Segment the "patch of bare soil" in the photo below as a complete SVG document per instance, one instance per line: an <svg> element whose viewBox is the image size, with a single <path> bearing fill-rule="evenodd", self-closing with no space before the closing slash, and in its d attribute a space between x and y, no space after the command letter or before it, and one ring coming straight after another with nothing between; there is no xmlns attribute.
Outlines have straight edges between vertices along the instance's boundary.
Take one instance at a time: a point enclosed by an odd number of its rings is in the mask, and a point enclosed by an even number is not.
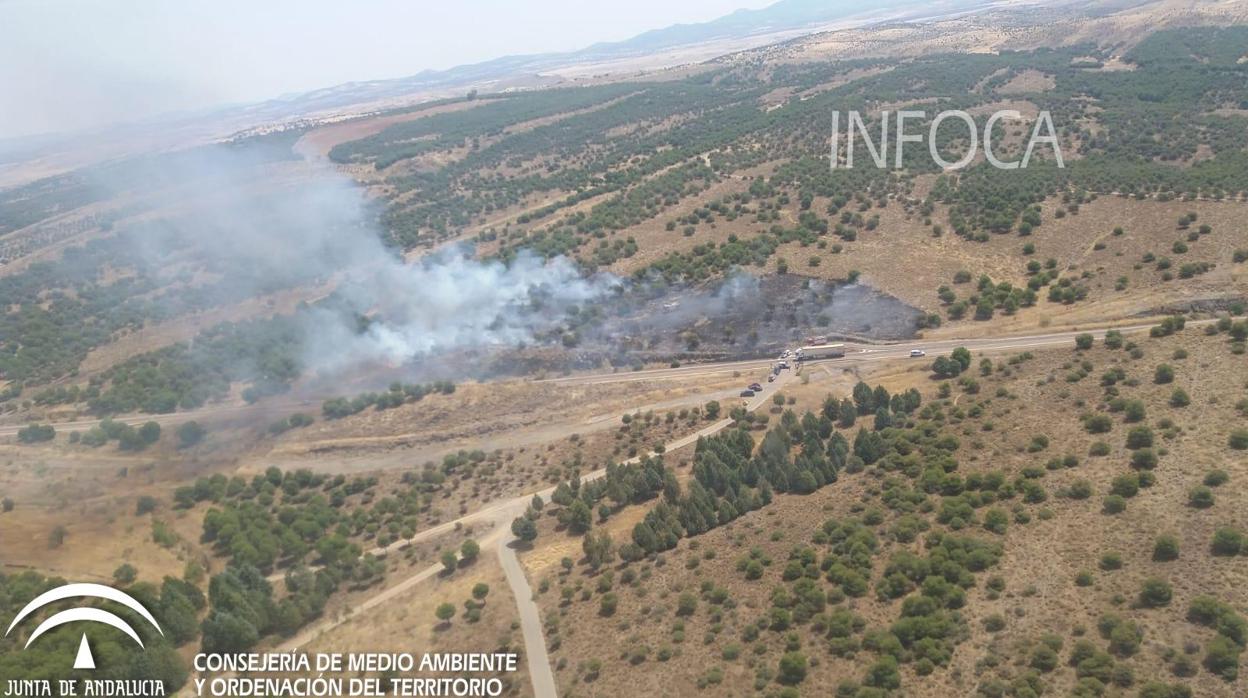
<svg viewBox="0 0 1248 698"><path fill-rule="evenodd" d="M1008 95L1051 91L1056 85L1054 77L1034 69L1028 69L1019 72L1004 84L995 89L997 93Z"/></svg>

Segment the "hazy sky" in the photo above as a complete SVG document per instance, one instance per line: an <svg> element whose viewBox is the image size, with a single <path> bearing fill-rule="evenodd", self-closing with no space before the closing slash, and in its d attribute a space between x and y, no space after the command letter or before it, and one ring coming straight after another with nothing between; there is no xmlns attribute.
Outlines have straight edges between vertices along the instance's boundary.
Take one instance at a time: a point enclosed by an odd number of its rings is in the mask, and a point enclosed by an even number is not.
<svg viewBox="0 0 1248 698"><path fill-rule="evenodd" d="M349 81L406 76L427 68L440 69L510 54L573 50L600 41L613 41L675 23L705 21L743 7L762 8L775 0L629 0L625 2L589 2L582 0L299 0L0 0L0 138L85 128L170 111L265 98Z"/></svg>

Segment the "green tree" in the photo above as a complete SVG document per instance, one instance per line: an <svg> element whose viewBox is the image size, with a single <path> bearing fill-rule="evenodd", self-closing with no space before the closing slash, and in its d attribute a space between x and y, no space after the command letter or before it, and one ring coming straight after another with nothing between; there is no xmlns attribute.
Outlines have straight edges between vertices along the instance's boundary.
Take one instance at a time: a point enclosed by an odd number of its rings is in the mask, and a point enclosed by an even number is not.
<svg viewBox="0 0 1248 698"><path fill-rule="evenodd" d="M520 516L513 520L511 527L512 534L521 541L527 543L534 541L539 533L535 522L527 516Z"/></svg>
<svg viewBox="0 0 1248 698"><path fill-rule="evenodd" d="M970 366L972 362L972 356L969 350L964 347L957 347L951 353L950 358L958 363L961 367L961 371L967 370Z"/></svg>
<svg viewBox="0 0 1248 698"><path fill-rule="evenodd" d="M460 553L463 560L470 563L476 560L480 552L480 546L474 539L467 539L461 544Z"/></svg>
<svg viewBox="0 0 1248 698"><path fill-rule="evenodd" d="M179 448L189 448L201 442L206 435L207 432L205 428L197 422L192 420L179 425L176 430L176 434Z"/></svg>
<svg viewBox="0 0 1248 698"><path fill-rule="evenodd" d="M452 604L448 602L443 602L436 607L435 612L435 616L441 623L448 623L454 616L457 608Z"/></svg>
<svg viewBox="0 0 1248 698"><path fill-rule="evenodd" d="M614 557L614 547L613 542L608 532L604 530L596 534L592 533L586 534L582 542L582 549L591 568L597 570L602 566L611 562Z"/></svg>
<svg viewBox="0 0 1248 698"><path fill-rule="evenodd" d="M592 524L592 513L589 507L584 500L579 498L574 501L562 512L561 520L568 528L573 533L583 533L589 530Z"/></svg>
<svg viewBox="0 0 1248 698"><path fill-rule="evenodd" d="M445 573L452 573L458 568L458 557L455 551L449 549L442 552L440 558L442 564L444 568Z"/></svg>
<svg viewBox="0 0 1248 698"><path fill-rule="evenodd" d="M147 421L137 429L138 437L144 445L150 445L155 443L159 440L161 433L161 427L156 421Z"/></svg>

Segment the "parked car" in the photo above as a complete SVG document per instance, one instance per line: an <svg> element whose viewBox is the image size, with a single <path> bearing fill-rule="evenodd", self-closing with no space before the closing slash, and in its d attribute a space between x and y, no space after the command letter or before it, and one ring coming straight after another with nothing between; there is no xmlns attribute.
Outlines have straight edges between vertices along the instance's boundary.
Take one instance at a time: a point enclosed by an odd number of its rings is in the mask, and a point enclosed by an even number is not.
<svg viewBox="0 0 1248 698"><path fill-rule="evenodd" d="M774 373L769 374L768 378L768 382L774 382L776 378L776 373L772 372Z"/></svg>
<svg viewBox="0 0 1248 698"><path fill-rule="evenodd" d="M926 355L925 351L920 349L912 349L909 354L910 358L915 358L927 356Z"/></svg>
<svg viewBox="0 0 1248 698"><path fill-rule="evenodd" d="M756 382L749 385L748 389L756 392L762 390L762 385Z"/></svg>
<svg viewBox="0 0 1248 698"><path fill-rule="evenodd" d="M755 396L755 391L747 389L740 392L740 397L748 398Z"/></svg>

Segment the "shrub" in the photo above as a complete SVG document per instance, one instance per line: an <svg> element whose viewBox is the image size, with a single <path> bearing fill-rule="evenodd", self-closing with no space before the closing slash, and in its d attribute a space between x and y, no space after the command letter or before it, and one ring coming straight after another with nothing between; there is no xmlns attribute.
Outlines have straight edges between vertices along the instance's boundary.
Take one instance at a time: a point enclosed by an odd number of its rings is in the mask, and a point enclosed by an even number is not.
<svg viewBox="0 0 1248 698"><path fill-rule="evenodd" d="M890 653L882 656L868 668L864 683L872 687L885 690L896 689L900 687L900 676L898 670L898 662Z"/></svg>
<svg viewBox="0 0 1248 698"><path fill-rule="evenodd" d="M1239 554L1244 545L1244 536L1239 532L1230 528L1220 528L1216 530L1211 543L1211 550L1212 554L1220 556L1233 556Z"/></svg>
<svg viewBox="0 0 1248 698"><path fill-rule="evenodd" d="M1169 404L1173 407L1180 408L1190 405L1191 399L1187 392L1181 388L1175 388L1170 397Z"/></svg>
<svg viewBox="0 0 1248 698"><path fill-rule="evenodd" d="M1156 681L1151 681L1144 684L1141 688L1139 694L1139 698L1191 698L1193 694L1190 688L1182 684L1173 684L1169 685Z"/></svg>
<svg viewBox="0 0 1248 698"><path fill-rule="evenodd" d="M986 512L984 519L983 527L987 530L997 534L1005 534L1008 524L1008 516L1006 512L999 508L993 508Z"/></svg>
<svg viewBox="0 0 1248 698"><path fill-rule="evenodd" d="M1229 475L1226 471L1219 469L1215 469L1208 472L1203 479L1203 484L1209 487L1216 487L1226 483L1229 479Z"/></svg>
<svg viewBox="0 0 1248 698"><path fill-rule="evenodd" d="M1179 557L1180 551L1178 539L1171 535L1160 535L1155 541L1152 557L1153 561L1159 561L1163 562L1177 560Z"/></svg>
<svg viewBox="0 0 1248 698"><path fill-rule="evenodd" d="M1238 450L1248 450L1248 429L1237 429L1232 431L1228 438L1228 445L1231 449Z"/></svg>
<svg viewBox="0 0 1248 698"><path fill-rule="evenodd" d="M1094 339L1091 334L1083 333L1075 336L1075 341L1077 349L1082 350L1086 350L1092 348Z"/></svg>
<svg viewBox="0 0 1248 698"><path fill-rule="evenodd" d="M1227 681L1234 681L1238 675L1239 656L1241 647L1223 635L1218 635L1211 640L1207 646L1204 664L1207 669Z"/></svg>
<svg viewBox="0 0 1248 698"><path fill-rule="evenodd" d="M1198 486L1189 491L1188 501L1189 505L1195 508L1202 509L1211 507L1214 503L1214 497L1211 489L1204 486Z"/></svg>
<svg viewBox="0 0 1248 698"><path fill-rule="evenodd" d="M1087 499L1093 494L1093 489L1091 483L1084 479L1080 479L1073 482L1067 491L1067 496L1071 498L1080 500Z"/></svg>
<svg viewBox="0 0 1248 698"><path fill-rule="evenodd" d="M20 443L35 443L51 441L55 436L55 428L51 425L44 425L32 424L17 431L17 438Z"/></svg>
<svg viewBox="0 0 1248 698"><path fill-rule="evenodd" d="M1109 416L1104 414L1096 414L1089 417L1085 422L1085 429L1090 433L1095 434L1108 433L1112 428L1113 422Z"/></svg>
<svg viewBox="0 0 1248 698"><path fill-rule="evenodd" d="M1150 448L1141 448L1132 452L1131 457L1131 465L1134 469L1144 471L1150 471L1156 467L1157 463L1157 457L1155 452Z"/></svg>
<svg viewBox="0 0 1248 698"><path fill-rule="evenodd" d="M677 616L690 616L696 611L697 605L697 597L693 594L689 592L683 592L678 599L676 613Z"/></svg>
<svg viewBox="0 0 1248 698"><path fill-rule="evenodd" d="M1151 447L1153 444L1153 434L1150 428L1146 426L1137 426L1131 428L1128 433L1126 444L1127 448L1132 449L1137 449Z"/></svg>
<svg viewBox="0 0 1248 698"><path fill-rule="evenodd" d="M795 685L805 680L807 671L807 659L805 655L799 652L787 652L780 659L777 677L777 681L786 685Z"/></svg>
<svg viewBox="0 0 1248 698"><path fill-rule="evenodd" d="M1033 651L1028 665L1039 671L1046 673L1053 671L1058 666L1059 658L1056 651L1051 647L1044 644L1039 644Z"/></svg>
<svg viewBox="0 0 1248 698"><path fill-rule="evenodd" d="M1156 367L1154 375L1154 382L1158 384L1167 384L1172 382L1175 376L1173 368L1167 364L1161 364Z"/></svg>
<svg viewBox="0 0 1248 698"><path fill-rule="evenodd" d="M609 592L600 596L600 603L599 614L604 617L609 617L615 614L618 607L618 596L613 592Z"/></svg>
<svg viewBox="0 0 1248 698"><path fill-rule="evenodd" d="M1134 474L1127 474L1114 477L1111 484L1111 493L1128 498L1133 497L1138 493L1139 487L1139 482L1138 477Z"/></svg>
<svg viewBox="0 0 1248 698"><path fill-rule="evenodd" d="M1143 606L1153 608L1167 606L1173 597L1172 586L1167 582L1158 578L1150 577L1144 581L1139 597L1139 603Z"/></svg>
<svg viewBox="0 0 1248 698"><path fill-rule="evenodd" d="M116 568L113 573L113 578L117 585L122 586L127 586L133 583L137 577L137 569L132 565L128 563L124 563Z"/></svg>
<svg viewBox="0 0 1248 698"><path fill-rule="evenodd" d="M1138 652L1142 638L1142 631L1134 622L1126 621L1114 628L1109 637L1109 650L1120 657L1129 657ZM1129 685L1130 679L1124 680L1115 677L1121 676L1119 672L1124 669L1129 671L1129 667L1120 665L1115 667L1112 676L1115 683L1122 685Z"/></svg>
<svg viewBox="0 0 1248 698"><path fill-rule="evenodd" d="M1126 500L1120 495L1112 494L1104 498L1102 512L1109 515L1114 515L1126 510Z"/></svg>
<svg viewBox="0 0 1248 698"><path fill-rule="evenodd" d="M1099 565L1102 570L1109 571L1121 569L1122 565L1123 565L1121 555L1114 552L1110 552L1102 555Z"/></svg>
<svg viewBox="0 0 1248 698"><path fill-rule="evenodd" d="M153 511L158 507L158 501L154 497L147 495L141 495L136 502L136 507L135 516L141 516Z"/></svg>

